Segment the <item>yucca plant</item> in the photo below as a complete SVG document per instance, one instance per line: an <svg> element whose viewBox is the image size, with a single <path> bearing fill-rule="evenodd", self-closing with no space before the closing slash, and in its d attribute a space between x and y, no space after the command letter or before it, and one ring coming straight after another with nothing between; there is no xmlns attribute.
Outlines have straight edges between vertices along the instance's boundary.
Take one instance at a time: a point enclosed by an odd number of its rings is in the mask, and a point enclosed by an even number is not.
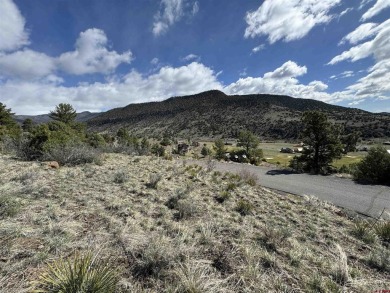
<svg viewBox="0 0 390 293"><path fill-rule="evenodd" d="M96 254L89 252L84 255L77 254L72 260L68 260L60 259L48 265L46 269L35 283L35 290L32 292L41 293L108 293L115 292L115 289L118 282L118 275L116 271L109 266L109 264L98 258Z"/></svg>
<svg viewBox="0 0 390 293"><path fill-rule="evenodd" d="M374 243L376 240L376 236L374 232L373 231L372 226L369 221L363 220L356 220L352 228L351 233L352 235L366 243Z"/></svg>
<svg viewBox="0 0 390 293"><path fill-rule="evenodd" d="M374 227L376 234L385 242L390 243L390 221L380 221L379 223L378 221Z"/></svg>

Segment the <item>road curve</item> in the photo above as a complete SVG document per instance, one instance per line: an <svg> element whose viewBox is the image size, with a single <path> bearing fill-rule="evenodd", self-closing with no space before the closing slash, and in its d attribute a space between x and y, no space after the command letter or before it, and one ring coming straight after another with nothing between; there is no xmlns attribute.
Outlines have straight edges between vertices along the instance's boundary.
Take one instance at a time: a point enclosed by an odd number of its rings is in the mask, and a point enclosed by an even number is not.
<svg viewBox="0 0 390 293"><path fill-rule="evenodd" d="M274 189L289 193L300 195L311 195L334 204L340 207L346 208L371 217L377 217L382 214L383 209L390 214L390 187L379 185L363 185L355 183L353 180L334 176L327 176L303 174L296 174L271 167L256 166L244 164L221 162L215 162L215 169L219 171L228 172L239 173L243 170L249 171L257 175L259 184L265 187ZM197 160L190 161L203 166L207 165L207 161Z"/></svg>

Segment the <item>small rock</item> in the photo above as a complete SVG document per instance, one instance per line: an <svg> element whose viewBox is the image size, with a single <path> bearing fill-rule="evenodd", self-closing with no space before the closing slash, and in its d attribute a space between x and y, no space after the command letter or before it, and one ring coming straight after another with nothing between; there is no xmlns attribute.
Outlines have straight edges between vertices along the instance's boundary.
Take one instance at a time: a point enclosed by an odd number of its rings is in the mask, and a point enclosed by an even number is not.
<svg viewBox="0 0 390 293"><path fill-rule="evenodd" d="M59 163L55 161L50 161L52 162L48 162L48 167L55 169L56 169L60 168Z"/></svg>

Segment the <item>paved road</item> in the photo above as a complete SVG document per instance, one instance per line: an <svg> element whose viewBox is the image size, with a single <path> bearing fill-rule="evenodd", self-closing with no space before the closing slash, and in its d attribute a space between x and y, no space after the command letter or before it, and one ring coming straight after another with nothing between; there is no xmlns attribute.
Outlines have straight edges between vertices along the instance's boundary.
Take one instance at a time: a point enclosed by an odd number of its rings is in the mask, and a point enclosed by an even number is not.
<svg viewBox="0 0 390 293"><path fill-rule="evenodd" d="M216 162L216 170L238 173L244 169L256 174L258 177L258 183L265 187L274 189L289 193L300 195L309 195L314 196L332 203L337 206L346 208L368 216L377 217L382 213L385 207L385 212L390 213L390 187L375 185L360 185L349 179L332 176L321 176L305 174L295 174L270 167L259 167L250 165L233 163ZM206 166L206 161L193 161L200 165Z"/></svg>

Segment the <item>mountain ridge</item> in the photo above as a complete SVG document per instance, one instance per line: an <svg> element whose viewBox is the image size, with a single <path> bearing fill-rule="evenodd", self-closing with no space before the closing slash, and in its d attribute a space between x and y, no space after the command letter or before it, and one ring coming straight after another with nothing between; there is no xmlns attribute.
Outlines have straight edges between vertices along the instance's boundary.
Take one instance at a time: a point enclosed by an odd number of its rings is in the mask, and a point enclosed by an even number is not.
<svg viewBox="0 0 390 293"><path fill-rule="evenodd" d="M162 136L195 137L213 137L217 136L236 137L240 130L247 129L264 138L277 139L297 139L302 126L300 120L302 113L309 110L318 110L326 113L332 121L343 126L346 132L361 131L363 138L390 137L390 113L372 113L360 109L343 107L309 99L302 99L281 95L260 94L242 95L228 95L218 90L211 90L192 95L172 97L163 101L134 104L130 104L122 108L115 108L101 114L87 121L89 129L97 131L115 131L121 127L127 127L134 135L144 135L158 138Z"/></svg>
<svg viewBox="0 0 390 293"><path fill-rule="evenodd" d="M26 119L31 119L35 124L46 123L53 120L49 117L49 114L43 114L39 115L15 115L13 116L16 121L21 124ZM78 113L77 112L76 121L81 122L86 122L86 121L95 117L101 114L102 113L91 112L87 111L83 111L83 112Z"/></svg>

